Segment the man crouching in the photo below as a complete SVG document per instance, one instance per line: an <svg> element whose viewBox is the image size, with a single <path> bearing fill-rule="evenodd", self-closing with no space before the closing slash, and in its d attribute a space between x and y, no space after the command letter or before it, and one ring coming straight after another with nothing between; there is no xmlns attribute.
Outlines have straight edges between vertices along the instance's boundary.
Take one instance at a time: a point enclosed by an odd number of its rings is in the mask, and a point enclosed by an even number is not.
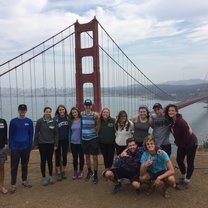
<svg viewBox="0 0 208 208"><path fill-rule="evenodd" d="M113 165L115 167L111 169L104 172L103 175L105 178L110 180L116 184L112 193L115 194L121 190L121 186L122 186L121 182L119 182L119 178L120 179L126 178L130 180L131 184L136 190L138 193L140 189L139 175L140 165L140 160L142 155L144 151L144 147L138 147L134 139L130 138L126 140L127 147L121 154L116 157L115 157Z"/></svg>
<svg viewBox="0 0 208 208"><path fill-rule="evenodd" d="M141 158L140 179L141 182L147 182L151 181L152 182L152 186L151 188L159 186L162 186L165 199L170 197L170 195L167 189L169 186L173 187L177 189L174 174L174 168L170 159L168 155L165 151L162 151L161 154L157 154L157 149L154 137L152 135L148 135L144 140L144 147L146 150L143 154Z"/></svg>

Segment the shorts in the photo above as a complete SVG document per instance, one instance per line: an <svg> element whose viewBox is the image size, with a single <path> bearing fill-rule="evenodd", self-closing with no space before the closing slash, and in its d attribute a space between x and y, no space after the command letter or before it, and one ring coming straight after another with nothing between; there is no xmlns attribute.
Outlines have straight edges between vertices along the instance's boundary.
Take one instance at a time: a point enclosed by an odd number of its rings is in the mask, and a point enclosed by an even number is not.
<svg viewBox="0 0 208 208"><path fill-rule="evenodd" d="M114 177L116 180L120 179L125 178L129 179L131 182L135 181L139 181L139 176L140 174L138 169L138 172L129 171L121 167L117 168L115 168L111 169L112 173L113 171Z"/></svg>
<svg viewBox="0 0 208 208"><path fill-rule="evenodd" d="M4 165L5 161L7 160L7 156L5 148L1 148L3 149L0 149L0 165Z"/></svg>
<svg viewBox="0 0 208 208"><path fill-rule="evenodd" d="M167 170L164 170L160 171L156 173L152 173L151 171L147 171L150 176L151 181L152 180L156 180L158 176L159 176L165 173Z"/></svg>
<svg viewBox="0 0 208 208"><path fill-rule="evenodd" d="M84 154L91 155L98 155L99 153L99 143L97 137L96 139L88 140L82 140L82 147Z"/></svg>

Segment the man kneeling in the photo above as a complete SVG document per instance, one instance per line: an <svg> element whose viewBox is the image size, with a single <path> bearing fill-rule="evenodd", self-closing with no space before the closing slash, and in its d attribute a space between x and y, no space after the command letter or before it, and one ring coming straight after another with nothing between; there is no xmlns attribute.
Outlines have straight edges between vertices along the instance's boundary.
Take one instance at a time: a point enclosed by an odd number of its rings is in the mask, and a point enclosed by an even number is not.
<svg viewBox="0 0 208 208"><path fill-rule="evenodd" d="M164 192L164 196L165 198L169 198L170 196L169 191L168 193L167 188L170 186L176 188L176 184L174 174L174 168L170 159L167 153L163 150L161 154L157 154L157 149L154 137L152 135L148 135L144 140L144 147L146 150L143 154L141 158L140 179L141 182L146 182L153 181L152 188L156 186L162 186Z"/></svg>
<svg viewBox="0 0 208 208"><path fill-rule="evenodd" d="M105 178L110 180L116 184L112 193L114 194L120 191L122 185L119 181L119 179L126 178L130 180L133 187L138 191L140 190L139 174L140 166L140 160L142 155L144 151L143 147L138 147L134 139L133 138L129 138L126 142L127 144L127 148L119 155L114 159L114 163L113 166L115 167L103 173L103 175Z"/></svg>

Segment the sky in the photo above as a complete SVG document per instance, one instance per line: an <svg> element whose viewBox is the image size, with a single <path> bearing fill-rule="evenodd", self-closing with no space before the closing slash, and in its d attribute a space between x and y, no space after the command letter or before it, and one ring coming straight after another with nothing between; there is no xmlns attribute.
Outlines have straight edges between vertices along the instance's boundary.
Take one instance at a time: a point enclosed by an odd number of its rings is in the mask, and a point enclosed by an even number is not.
<svg viewBox="0 0 208 208"><path fill-rule="evenodd" d="M77 20L81 23L89 22L95 16L105 29L120 47L142 72L148 76L154 83L161 83L172 80L197 79L207 79L208 67L208 0L202 0L131 0L64 0L0 0L0 64L17 55L50 37L73 23Z"/></svg>

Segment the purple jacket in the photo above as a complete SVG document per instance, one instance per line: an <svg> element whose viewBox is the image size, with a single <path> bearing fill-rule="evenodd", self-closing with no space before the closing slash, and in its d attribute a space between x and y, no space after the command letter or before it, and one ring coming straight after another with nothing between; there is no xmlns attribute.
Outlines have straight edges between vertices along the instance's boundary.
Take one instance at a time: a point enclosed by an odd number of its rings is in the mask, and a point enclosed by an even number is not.
<svg viewBox="0 0 208 208"><path fill-rule="evenodd" d="M181 114L177 114L177 118L174 124L174 122L173 122L171 127L172 133L175 139L175 143L178 147L185 148L189 148L193 146L193 145L197 145L197 138L195 134L193 132L190 136L189 129L189 127L187 123L183 118Z"/></svg>

